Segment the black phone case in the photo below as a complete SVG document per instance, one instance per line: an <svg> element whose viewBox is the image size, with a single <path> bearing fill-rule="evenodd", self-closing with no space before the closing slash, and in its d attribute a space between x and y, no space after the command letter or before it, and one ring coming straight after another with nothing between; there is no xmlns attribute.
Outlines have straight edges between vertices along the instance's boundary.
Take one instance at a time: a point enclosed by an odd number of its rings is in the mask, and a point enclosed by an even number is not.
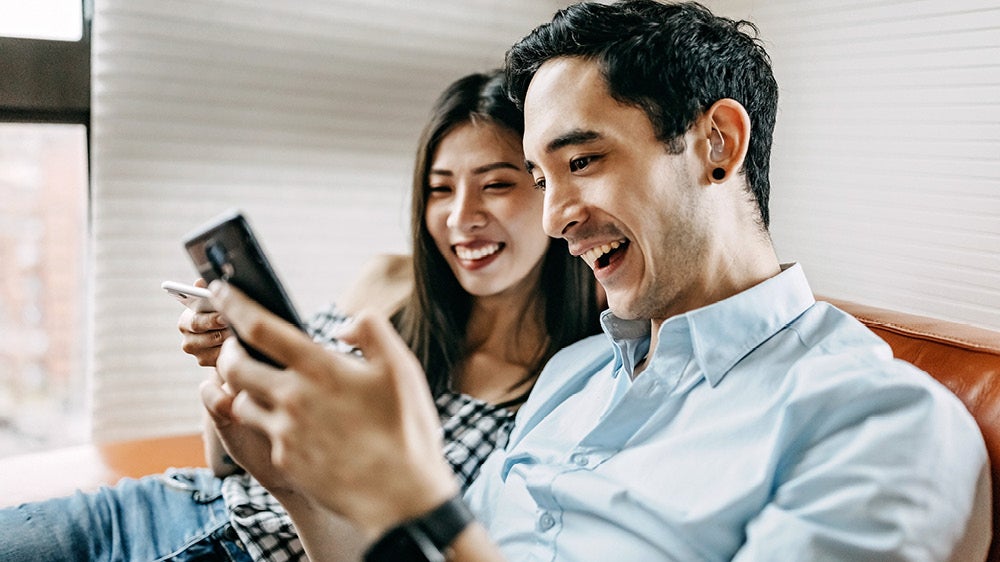
<svg viewBox="0 0 1000 562"><path fill-rule="evenodd" d="M304 331L304 327L294 307L256 238L247 220L240 211L231 211L217 217L187 236L183 243L201 276L208 281L219 279L225 280L275 314ZM248 345L234 329L236 337L251 356L258 360L280 368L285 367Z"/></svg>

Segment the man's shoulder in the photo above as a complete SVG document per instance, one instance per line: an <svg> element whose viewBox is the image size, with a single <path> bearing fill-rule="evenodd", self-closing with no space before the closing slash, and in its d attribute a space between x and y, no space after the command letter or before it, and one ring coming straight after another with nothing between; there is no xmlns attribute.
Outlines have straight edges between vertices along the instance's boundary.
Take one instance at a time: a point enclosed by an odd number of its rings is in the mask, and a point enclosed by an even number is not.
<svg viewBox="0 0 1000 562"><path fill-rule="evenodd" d="M925 380L930 376L908 363L895 359L892 350L888 344L850 314L824 302L818 302L787 327L801 343L802 351L798 363L807 367L810 372L822 371L826 368L842 375L852 375L866 377L874 376L878 378L899 376L906 377L916 376L918 380Z"/></svg>
<svg viewBox="0 0 1000 562"><path fill-rule="evenodd" d="M928 373L907 362L895 358L889 345L851 315L827 303L819 302L788 327L800 342L801 351L788 370L786 384L797 388L793 394L810 401L818 396L843 404L850 403L856 407L869 403L873 409L889 409L922 403L929 413L949 415L957 414L963 417L968 415L958 398Z"/></svg>

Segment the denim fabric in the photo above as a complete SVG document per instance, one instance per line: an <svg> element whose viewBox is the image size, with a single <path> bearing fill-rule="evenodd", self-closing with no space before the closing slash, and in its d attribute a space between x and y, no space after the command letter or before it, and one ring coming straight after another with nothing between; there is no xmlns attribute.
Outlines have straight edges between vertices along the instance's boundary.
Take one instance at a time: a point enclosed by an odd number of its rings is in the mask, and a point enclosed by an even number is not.
<svg viewBox="0 0 1000 562"><path fill-rule="evenodd" d="M125 479L113 487L104 487L93 493L77 493L68 497L21 505L0 510L0 560L7 562L56 562L60 561L155 562L161 561L182 562L217 560L227 562L249 562L250 558L243 549L232 528L220 489L222 482L205 469L170 470L167 474L146 477L139 480Z"/></svg>

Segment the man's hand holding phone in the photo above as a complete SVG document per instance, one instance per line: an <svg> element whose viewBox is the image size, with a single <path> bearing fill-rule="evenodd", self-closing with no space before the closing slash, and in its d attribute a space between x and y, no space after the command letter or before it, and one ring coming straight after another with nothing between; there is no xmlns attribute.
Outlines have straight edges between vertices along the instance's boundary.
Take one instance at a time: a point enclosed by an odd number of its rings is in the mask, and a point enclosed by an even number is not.
<svg viewBox="0 0 1000 562"><path fill-rule="evenodd" d="M162 288L179 300L186 308L179 318L177 326L182 336L182 350L195 357L201 366L215 366L222 344L230 334L229 327L220 313L215 310L208 297L207 282L203 279L198 279L193 286L187 286L176 282L164 281Z"/></svg>
<svg viewBox="0 0 1000 562"><path fill-rule="evenodd" d="M248 344L288 368L283 371L253 359L235 340L225 343L216 368L225 384L208 382L202 385L202 398L233 458L281 498L286 500L288 489L352 520L372 539L401 521L426 512L457 493L458 485L441 449L440 422L420 363L386 318L363 313L340 333L346 343L364 352L364 358L327 349L232 286L221 282L212 284L213 300ZM246 427L262 433L270 444L270 458L262 459L256 450L245 449L233 438Z"/></svg>

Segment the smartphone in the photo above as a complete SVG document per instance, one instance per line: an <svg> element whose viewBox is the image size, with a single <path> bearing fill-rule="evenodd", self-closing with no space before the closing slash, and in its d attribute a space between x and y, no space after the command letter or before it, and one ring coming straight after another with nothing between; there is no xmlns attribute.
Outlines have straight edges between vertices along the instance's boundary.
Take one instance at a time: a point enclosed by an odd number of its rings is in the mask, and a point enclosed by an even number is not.
<svg viewBox="0 0 1000 562"><path fill-rule="evenodd" d="M184 245L200 276L209 281L220 279L226 281L243 292L276 315L305 332L304 326L284 288L270 264L249 223L241 211L237 209L228 211L218 216L189 234L184 238ZM241 340L238 332L234 331L235 335L250 355L256 359L280 368L285 367Z"/></svg>
<svg viewBox="0 0 1000 562"><path fill-rule="evenodd" d="M161 288L174 297L182 304L193 311L198 312L213 312L214 308L209 299L211 295L208 289L167 280L161 283Z"/></svg>

